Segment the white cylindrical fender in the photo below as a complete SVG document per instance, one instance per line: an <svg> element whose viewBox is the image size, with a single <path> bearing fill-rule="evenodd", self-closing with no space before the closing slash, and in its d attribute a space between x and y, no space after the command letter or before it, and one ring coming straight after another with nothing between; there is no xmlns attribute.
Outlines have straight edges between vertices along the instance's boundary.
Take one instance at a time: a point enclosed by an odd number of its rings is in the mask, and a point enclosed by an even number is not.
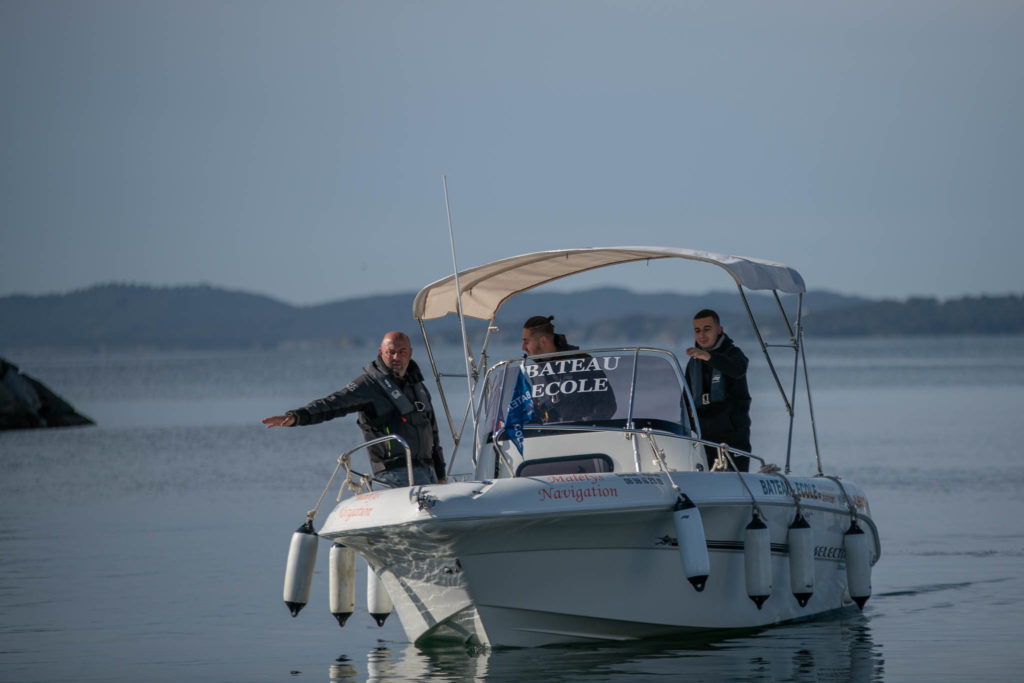
<svg viewBox="0 0 1024 683"><path fill-rule="evenodd" d="M789 563L791 591L801 607L805 606L813 593L815 580L814 569L814 557L813 530L799 511L788 530Z"/></svg>
<svg viewBox="0 0 1024 683"><path fill-rule="evenodd" d="M341 544L335 543L330 550L329 591L330 611L342 628L345 624L347 619L354 611L355 605L355 551Z"/></svg>
<svg viewBox="0 0 1024 683"><path fill-rule="evenodd" d="M673 520L678 540L678 547L686 577L698 592L703 591L710 569L706 538L702 518L698 508L685 494L681 494L673 509Z"/></svg>
<svg viewBox="0 0 1024 683"><path fill-rule="evenodd" d="M318 537L312 526L312 520L308 520L292 534L287 561L283 590L283 598L293 617L297 616L298 612L308 603L312 582L313 571L315 566Z"/></svg>
<svg viewBox="0 0 1024 683"><path fill-rule="evenodd" d="M383 626L387 618L391 613L393 609L393 604L385 587L373 567L368 564L367 579L367 607L370 614L375 620L379 626Z"/></svg>
<svg viewBox="0 0 1024 683"><path fill-rule="evenodd" d="M844 536L844 545L846 556L846 566L849 595L861 609L871 594L871 556L870 537L861 529L856 520L852 520L851 525Z"/></svg>
<svg viewBox="0 0 1024 683"><path fill-rule="evenodd" d="M768 528L756 513L751 522L747 525L744 535L744 550L746 585L748 595L754 602L759 610L766 599L770 596L772 588L770 533Z"/></svg>

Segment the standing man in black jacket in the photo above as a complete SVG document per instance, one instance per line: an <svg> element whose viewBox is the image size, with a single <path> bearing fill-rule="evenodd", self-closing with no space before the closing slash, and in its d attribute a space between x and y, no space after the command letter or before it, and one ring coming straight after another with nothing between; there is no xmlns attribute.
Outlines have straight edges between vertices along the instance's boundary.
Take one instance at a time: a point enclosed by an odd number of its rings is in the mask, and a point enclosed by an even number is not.
<svg viewBox="0 0 1024 683"><path fill-rule="evenodd" d="M695 346L687 349L686 353L690 358L686 367L686 378L697 405L696 411L703 439L727 445L750 452L750 422L749 411L751 400L745 375L749 360L724 332L718 314L710 309L703 309L694 316ZM734 455L733 458L739 471L749 471L749 457ZM709 467L717 457L717 449L705 446Z"/></svg>
<svg viewBox="0 0 1024 683"><path fill-rule="evenodd" d="M412 358L412 349L408 335L394 330L384 336L376 359L364 368L364 374L339 391L281 415L272 416L261 420L268 427L287 427L316 424L359 411L358 423L367 441L391 434L401 436L412 450L414 484L444 483L445 465L430 395L424 384L422 374ZM409 485L404 449L395 440L369 447L369 456L375 479L395 487Z"/></svg>

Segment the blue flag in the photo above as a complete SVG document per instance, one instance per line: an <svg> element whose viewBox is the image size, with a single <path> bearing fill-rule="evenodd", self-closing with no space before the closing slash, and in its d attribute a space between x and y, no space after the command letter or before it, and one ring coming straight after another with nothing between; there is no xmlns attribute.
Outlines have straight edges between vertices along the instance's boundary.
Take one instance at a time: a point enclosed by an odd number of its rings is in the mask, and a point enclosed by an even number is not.
<svg viewBox="0 0 1024 683"><path fill-rule="evenodd" d="M532 397L532 387L524 373L522 367L520 367L514 390L507 410L504 428L509 437L516 446L520 454L523 455L523 424L533 419L534 407Z"/></svg>

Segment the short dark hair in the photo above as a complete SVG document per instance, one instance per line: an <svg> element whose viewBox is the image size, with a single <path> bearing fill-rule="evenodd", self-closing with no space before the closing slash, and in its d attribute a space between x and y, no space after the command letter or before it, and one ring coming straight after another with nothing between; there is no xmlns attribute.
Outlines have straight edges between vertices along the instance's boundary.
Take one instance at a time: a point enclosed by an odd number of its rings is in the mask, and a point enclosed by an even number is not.
<svg viewBox="0 0 1024 683"><path fill-rule="evenodd" d="M693 319L695 320L708 317L713 318L716 325L720 325L720 319L718 313L711 309L703 309L696 314L695 314Z"/></svg>
<svg viewBox="0 0 1024 683"><path fill-rule="evenodd" d="M542 334L553 337L555 333L553 324L554 316L533 316L524 323L523 328L530 330L532 334Z"/></svg>

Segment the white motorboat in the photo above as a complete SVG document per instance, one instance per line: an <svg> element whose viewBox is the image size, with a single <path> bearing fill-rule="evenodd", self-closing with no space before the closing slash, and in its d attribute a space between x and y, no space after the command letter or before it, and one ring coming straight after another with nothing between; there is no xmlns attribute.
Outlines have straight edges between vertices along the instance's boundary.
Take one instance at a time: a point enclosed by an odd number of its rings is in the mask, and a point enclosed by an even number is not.
<svg viewBox="0 0 1024 683"><path fill-rule="evenodd" d="M301 605L307 599L317 536L336 542L331 561L332 613L352 612L352 552L360 554L370 566L370 612L381 621L393 606L411 643L423 644L434 639L453 639L493 646L536 646L558 643L629 640L699 630L762 627L862 604L870 595L870 573L882 550L864 492L854 484L824 474L817 455L817 471L803 477L790 474L790 456L799 371L803 368L811 430L815 426L802 343L801 312L804 288L802 277L790 267L767 261L673 248L622 247L548 251L518 256L463 271L425 287L413 302L442 397L445 387L429 343L425 322L454 314L490 322L476 362L466 348L471 397L460 427L443 401L457 446L452 457L471 464L472 474L440 484L388 489L348 472L347 483L363 492L342 499L313 533L314 509L293 542L293 551L285 587L285 602ZM720 266L734 279L788 413L788 440L774 449L751 454L703 440L689 408L694 404L681 365L672 351L650 347L584 349L541 357L503 359L488 366L487 347L497 310L514 295L560 278L606 266L653 259L697 260ZM790 336L783 345L764 342L745 290L771 291ZM710 469L704 446L711 446L727 466L736 455L750 456L751 472ZM532 420L511 420L509 408L524 393L537 403ZM781 346L791 355L792 377L780 377L770 351ZM796 294L796 319L788 319L779 293ZM548 410L540 404L558 393L566 409ZM338 459L348 470L352 450Z"/></svg>

